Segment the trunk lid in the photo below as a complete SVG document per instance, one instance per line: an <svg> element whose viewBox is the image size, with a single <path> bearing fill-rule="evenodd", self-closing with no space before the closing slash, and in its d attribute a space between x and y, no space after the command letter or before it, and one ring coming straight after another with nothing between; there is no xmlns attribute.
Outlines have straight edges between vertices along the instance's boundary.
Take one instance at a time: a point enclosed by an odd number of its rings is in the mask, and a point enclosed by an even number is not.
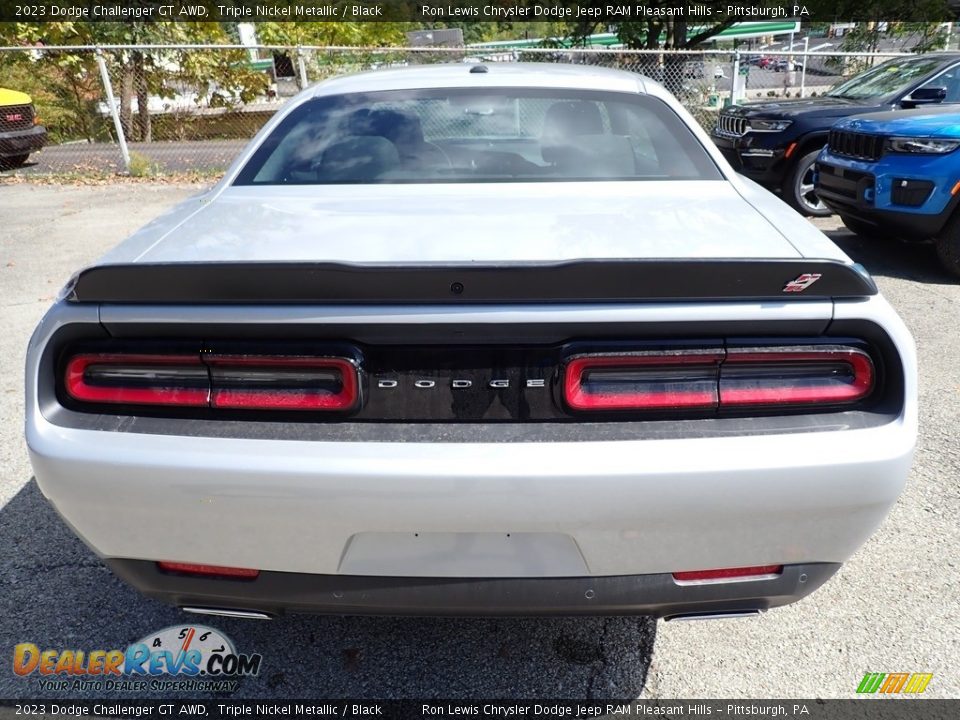
<svg viewBox="0 0 960 720"><path fill-rule="evenodd" d="M801 253L726 181L647 182L419 184L253 187L228 187L192 217L146 249L124 244L106 258L107 262L323 262L402 265L532 262L558 262L587 259L642 258L799 258Z"/></svg>

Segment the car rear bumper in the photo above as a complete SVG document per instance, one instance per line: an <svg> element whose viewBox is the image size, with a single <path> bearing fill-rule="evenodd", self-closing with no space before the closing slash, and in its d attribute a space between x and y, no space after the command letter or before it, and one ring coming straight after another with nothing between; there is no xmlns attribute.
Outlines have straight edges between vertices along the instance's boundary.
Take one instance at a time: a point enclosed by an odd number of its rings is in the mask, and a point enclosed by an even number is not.
<svg viewBox="0 0 960 720"><path fill-rule="evenodd" d="M47 132L44 126L38 125L29 129L4 132L0 132L0 157L9 157L23 155L38 151L47 143Z"/></svg>
<svg viewBox="0 0 960 720"><path fill-rule="evenodd" d="M267 572L250 581L204 578L165 573L152 562L129 560L108 560L113 572L148 596L196 612L219 614L223 612L272 617L288 613L479 616L500 615L651 615L663 617L720 616L753 613L797 601L817 589L838 570L836 563L788 565L778 574L759 579L698 584L679 583L669 574L596 577L548 578L434 578L375 577Z"/></svg>
<svg viewBox="0 0 960 720"><path fill-rule="evenodd" d="M328 442L168 436L82 430L31 423L27 440L39 486L73 528L103 557L204 563L297 573L469 577L533 577L630 575L772 564L844 561L878 526L903 487L911 461L914 436L902 418L879 427L782 435L595 442Z"/></svg>

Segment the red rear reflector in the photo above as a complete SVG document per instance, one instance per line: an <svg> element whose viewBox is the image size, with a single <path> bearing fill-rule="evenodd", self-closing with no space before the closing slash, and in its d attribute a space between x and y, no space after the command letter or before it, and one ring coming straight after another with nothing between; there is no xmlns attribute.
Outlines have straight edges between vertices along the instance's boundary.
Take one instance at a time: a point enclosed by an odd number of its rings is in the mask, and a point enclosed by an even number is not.
<svg viewBox="0 0 960 720"><path fill-rule="evenodd" d="M213 408L232 409L306 410L344 411L354 408L359 399L357 372L356 367L349 360L338 358L236 356L209 356L204 358L211 368L212 384L211 404Z"/></svg>
<svg viewBox="0 0 960 720"><path fill-rule="evenodd" d="M782 574L783 565L769 565L767 566L760 566L694 571L677 572L673 573L674 580L681 583L698 583L763 579Z"/></svg>
<svg viewBox="0 0 960 720"><path fill-rule="evenodd" d="M591 355L572 358L565 367L563 389L565 402L572 410L621 410L694 409L715 408L718 402L717 385L717 367L724 354L718 350L688 350L669 353L658 352L615 355Z"/></svg>
<svg viewBox="0 0 960 720"><path fill-rule="evenodd" d="M140 405L166 405L196 407L207 406L209 402L209 382L207 370L198 357L178 355L101 354L79 354L69 360L65 373L65 385L67 393L76 400L85 402Z"/></svg>
<svg viewBox="0 0 960 720"><path fill-rule="evenodd" d="M209 577L214 577L238 579L254 579L258 577L260 570L254 569L219 566L213 565L170 562L157 562L158 568L163 571Z"/></svg>
<svg viewBox="0 0 960 720"><path fill-rule="evenodd" d="M849 403L863 399L872 391L874 382L874 366L866 352L850 347L830 346L821 348L762 348L730 349L720 372L719 394L721 406L816 404Z"/></svg>

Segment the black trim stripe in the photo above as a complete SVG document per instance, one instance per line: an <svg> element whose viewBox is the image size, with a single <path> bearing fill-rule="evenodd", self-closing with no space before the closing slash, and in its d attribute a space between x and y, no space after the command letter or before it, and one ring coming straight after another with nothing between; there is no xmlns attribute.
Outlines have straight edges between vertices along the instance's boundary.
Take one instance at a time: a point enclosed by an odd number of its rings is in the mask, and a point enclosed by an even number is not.
<svg viewBox="0 0 960 720"><path fill-rule="evenodd" d="M506 303L615 302L650 301L843 298L862 297L878 293L870 277L848 264L831 260L649 260L625 259L621 260L583 260L559 263L525 263L458 266L389 266L328 263L175 263L103 265L82 270L68 299L73 302L214 304L315 303L333 304ZM801 293L783 293L785 284L806 273L819 273L821 278Z"/></svg>

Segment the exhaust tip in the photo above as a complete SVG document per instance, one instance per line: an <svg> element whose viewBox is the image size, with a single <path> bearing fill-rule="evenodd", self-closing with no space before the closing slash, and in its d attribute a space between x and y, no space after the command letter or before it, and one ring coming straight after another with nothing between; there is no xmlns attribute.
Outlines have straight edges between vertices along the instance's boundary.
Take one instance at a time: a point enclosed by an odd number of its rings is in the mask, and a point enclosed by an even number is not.
<svg viewBox="0 0 960 720"><path fill-rule="evenodd" d="M180 608L184 612L201 615L206 615L236 618L263 620L270 620L274 617L267 613L256 611L250 611L230 609L198 607L189 607L185 606Z"/></svg>
<svg viewBox="0 0 960 720"><path fill-rule="evenodd" d="M754 617L759 616L763 611L759 609L750 609L748 610L714 612L692 613L669 616L663 619L667 621L683 621L706 620L731 619Z"/></svg>

